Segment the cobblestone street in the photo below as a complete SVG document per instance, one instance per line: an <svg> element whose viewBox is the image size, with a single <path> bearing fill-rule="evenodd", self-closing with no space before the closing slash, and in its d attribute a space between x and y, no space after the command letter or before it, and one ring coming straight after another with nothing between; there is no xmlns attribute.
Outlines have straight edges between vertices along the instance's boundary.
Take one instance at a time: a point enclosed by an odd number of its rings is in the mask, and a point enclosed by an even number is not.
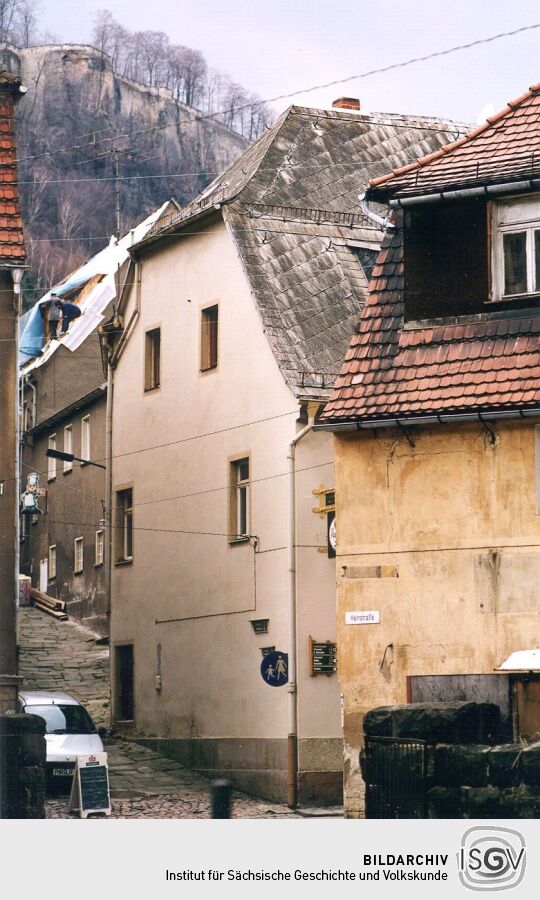
<svg viewBox="0 0 540 900"><path fill-rule="evenodd" d="M97 644L93 634L72 621L60 622L33 608L20 610L20 673L24 679L24 688L64 691L72 694L86 706L99 726L109 726L108 647ZM109 738L104 742L108 754L112 807L112 818L210 818L211 781L135 742ZM327 810L309 809L296 813L283 806L235 792L233 796L232 816L236 818L300 818L306 816L341 816L341 809ZM69 818L68 797L49 797L47 804L47 818Z"/></svg>

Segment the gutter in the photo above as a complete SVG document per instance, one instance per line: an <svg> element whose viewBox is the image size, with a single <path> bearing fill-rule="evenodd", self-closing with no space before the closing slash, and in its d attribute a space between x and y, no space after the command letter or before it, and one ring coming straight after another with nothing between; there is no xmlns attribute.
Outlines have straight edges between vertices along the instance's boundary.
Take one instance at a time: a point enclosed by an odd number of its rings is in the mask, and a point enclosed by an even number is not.
<svg viewBox="0 0 540 900"><path fill-rule="evenodd" d="M109 359L109 368L115 368L126 344L129 339L134 326L140 315L141 303L141 271L142 265L138 258L135 262L135 276L136 298L135 308L118 342ZM125 284L121 293L120 302L123 300ZM126 280L130 270L126 274Z"/></svg>
<svg viewBox="0 0 540 900"><path fill-rule="evenodd" d="M289 467L288 538L287 542L289 579L288 590L289 634L288 673L288 741L287 764L287 804L292 810L298 806L298 738L297 645L296 615L297 610L296 567L296 485L295 464L296 446L314 427L314 414L310 413L308 424L296 434L290 442L287 456Z"/></svg>
<svg viewBox="0 0 540 900"><path fill-rule="evenodd" d="M427 204L445 201L479 197L489 197L509 193L517 193L540 189L540 179L527 179L529 180L484 186L480 186L439 192L407 197L391 199L387 202L391 208L400 208L417 205Z"/></svg>
<svg viewBox="0 0 540 900"><path fill-rule="evenodd" d="M65 418L73 413L83 409L89 405L95 400L102 396L106 389L105 382L86 395L54 413L46 419L24 432L24 437L30 436L33 437L38 435L43 431L58 424Z"/></svg>
<svg viewBox="0 0 540 900"><path fill-rule="evenodd" d="M453 423L478 422L482 423L486 420L517 419L526 419L540 416L540 407L522 410L491 411L487 410L472 413L446 414L437 414L425 416L414 416L399 418L359 420L344 422L326 423L314 425L314 431L324 431L341 432L390 427L404 428L413 425L449 424Z"/></svg>
<svg viewBox="0 0 540 900"><path fill-rule="evenodd" d="M366 191L362 191L358 196L363 214L385 231L389 229L395 229L395 225L387 218L378 215L369 209L366 200Z"/></svg>

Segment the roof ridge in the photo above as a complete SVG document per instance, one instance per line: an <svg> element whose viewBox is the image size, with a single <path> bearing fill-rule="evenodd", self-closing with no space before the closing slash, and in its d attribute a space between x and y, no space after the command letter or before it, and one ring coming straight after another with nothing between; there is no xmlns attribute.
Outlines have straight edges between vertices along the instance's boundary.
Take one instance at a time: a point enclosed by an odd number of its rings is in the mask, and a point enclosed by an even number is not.
<svg viewBox="0 0 540 900"><path fill-rule="evenodd" d="M418 159L412 163L393 170L385 175L369 181L369 187L377 187L390 181L394 178L421 168L435 160L443 157L458 147L475 139L503 118L513 112L533 96L540 92L540 82L528 88L530 89L514 100L507 102L506 106L491 116L486 118L486 121L455 141L443 146L439 150Z"/></svg>

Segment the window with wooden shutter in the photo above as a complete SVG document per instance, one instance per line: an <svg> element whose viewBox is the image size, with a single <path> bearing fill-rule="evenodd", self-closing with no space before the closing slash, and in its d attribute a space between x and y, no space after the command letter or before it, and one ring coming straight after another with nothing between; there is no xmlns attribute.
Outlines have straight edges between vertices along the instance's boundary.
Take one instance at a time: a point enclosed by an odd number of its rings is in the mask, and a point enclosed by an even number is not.
<svg viewBox="0 0 540 900"><path fill-rule="evenodd" d="M216 305L201 310L201 370L206 371L217 367L218 361L218 306Z"/></svg>
<svg viewBox="0 0 540 900"><path fill-rule="evenodd" d="M160 386L160 358L161 354L160 345L160 328L155 328L145 332L145 391L149 391L154 390Z"/></svg>
<svg viewBox="0 0 540 900"><path fill-rule="evenodd" d="M486 200L474 200L432 203L406 209L404 216L404 293L406 321L450 317L483 312L490 296L487 215Z"/></svg>

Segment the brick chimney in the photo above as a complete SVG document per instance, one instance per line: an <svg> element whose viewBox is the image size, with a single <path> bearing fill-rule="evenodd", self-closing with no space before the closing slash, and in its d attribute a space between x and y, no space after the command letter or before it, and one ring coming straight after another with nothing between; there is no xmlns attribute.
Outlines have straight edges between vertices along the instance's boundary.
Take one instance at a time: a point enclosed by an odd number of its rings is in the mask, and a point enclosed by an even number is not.
<svg viewBox="0 0 540 900"><path fill-rule="evenodd" d="M358 98L342 97L333 101L332 108L350 110L356 111L360 111L360 101Z"/></svg>

